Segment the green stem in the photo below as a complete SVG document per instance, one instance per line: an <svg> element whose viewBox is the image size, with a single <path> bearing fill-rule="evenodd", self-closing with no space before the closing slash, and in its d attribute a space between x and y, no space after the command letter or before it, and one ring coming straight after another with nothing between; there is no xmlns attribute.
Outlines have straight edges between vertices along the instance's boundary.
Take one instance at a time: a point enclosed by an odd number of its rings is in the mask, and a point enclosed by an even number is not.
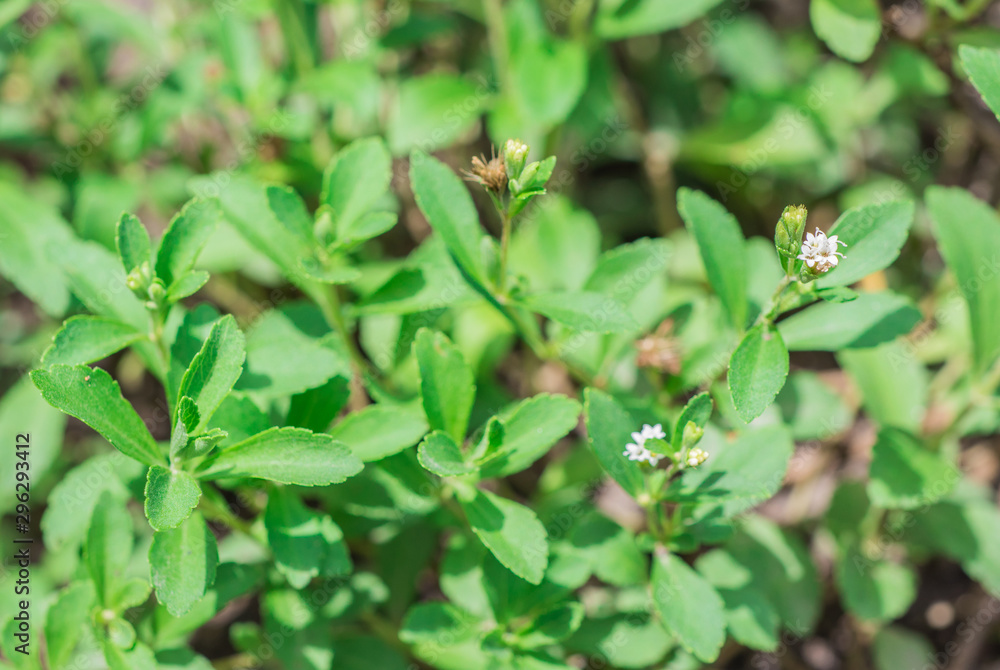
<svg viewBox="0 0 1000 670"><path fill-rule="evenodd" d="M788 287L792 284L793 280L791 276L786 274L778 284L774 292L769 301L758 317L754 325L759 325L766 322L770 323L778 316L778 312L781 303L781 299Z"/></svg>
<svg viewBox="0 0 1000 670"><path fill-rule="evenodd" d="M375 375L375 371L371 363L362 353L355 342L352 334L348 328L343 317L341 305L336 285L332 285L318 302L325 319L330 327L340 335L356 368L355 372L360 375L367 373Z"/></svg>
<svg viewBox="0 0 1000 670"><path fill-rule="evenodd" d="M497 287L499 295L505 295L508 263L509 240L511 236L512 219L506 211L502 211L501 216L502 228L501 232L499 276L497 282Z"/></svg>

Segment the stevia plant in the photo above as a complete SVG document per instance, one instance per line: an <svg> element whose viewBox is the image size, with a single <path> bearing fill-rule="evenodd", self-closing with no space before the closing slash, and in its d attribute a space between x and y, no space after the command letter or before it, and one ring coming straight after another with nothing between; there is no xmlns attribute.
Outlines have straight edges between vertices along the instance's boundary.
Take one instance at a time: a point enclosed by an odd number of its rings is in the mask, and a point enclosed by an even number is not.
<svg viewBox="0 0 1000 670"><path fill-rule="evenodd" d="M443 2L227 4L157 15L170 29L153 37L132 14L103 3L74 3L27 17L52 26L35 41L8 29L23 2L0 14L3 179L0 183L0 274L0 366L31 369L0 398L0 434L31 430L32 554L32 652L19 654L17 607L0 598L0 668L72 668L499 669L765 667L831 648L850 666L897 670L937 662L922 624L948 563L956 624L934 624L933 642L988 634L1000 589L999 516L988 466L991 439L1000 431L999 220L993 207L956 182L988 188L955 168L954 147L970 153L969 175L989 174L1000 95L1000 61L982 1L928 3L916 38L904 5L813 0L795 28L777 30L746 1ZM122 101L117 43L178 62L151 73ZM925 114L935 124L962 117L957 134L927 159ZM240 139L231 163L219 130ZM13 483L28 468L0 466Z"/></svg>

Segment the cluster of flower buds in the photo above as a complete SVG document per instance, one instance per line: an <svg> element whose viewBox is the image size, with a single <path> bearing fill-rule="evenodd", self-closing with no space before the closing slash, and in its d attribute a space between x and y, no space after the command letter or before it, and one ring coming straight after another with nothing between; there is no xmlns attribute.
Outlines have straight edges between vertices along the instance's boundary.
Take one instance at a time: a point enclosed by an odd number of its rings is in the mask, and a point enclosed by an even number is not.
<svg viewBox="0 0 1000 670"><path fill-rule="evenodd" d="M670 459L681 469L700 466L708 457L708 453L694 446L704 436L704 430L692 421L684 427L680 443L673 446L665 441L666 435L661 424L652 425L646 424L638 431L631 434L632 442L627 444L623 454L630 460L645 463L652 467L656 467L662 459Z"/></svg>
<svg viewBox="0 0 1000 670"><path fill-rule="evenodd" d="M163 282L158 278L154 278L148 261L144 261L141 265L134 268L126 277L126 285L145 305L149 310L157 310L166 304L167 290Z"/></svg>
<svg viewBox="0 0 1000 670"><path fill-rule="evenodd" d="M498 208L507 209L507 216L512 217L519 213L533 197L545 193L545 184L551 176L556 160L554 156L541 161L528 162L530 147L519 139L510 139L505 142L499 156L492 152L490 160L482 156L472 158L470 170L466 172L467 178L480 184L493 196ZM500 196L509 191L510 199L508 204L501 204Z"/></svg>

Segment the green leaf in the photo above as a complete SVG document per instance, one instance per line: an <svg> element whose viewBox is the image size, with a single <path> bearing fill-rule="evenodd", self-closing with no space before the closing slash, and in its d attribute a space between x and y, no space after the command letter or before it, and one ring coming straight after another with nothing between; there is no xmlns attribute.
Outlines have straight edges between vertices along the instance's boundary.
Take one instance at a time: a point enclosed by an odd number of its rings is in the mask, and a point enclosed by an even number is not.
<svg viewBox="0 0 1000 670"><path fill-rule="evenodd" d="M752 328L748 331L730 359L728 378L729 387L734 405L741 419L748 423L762 414L773 401L784 385L788 373L789 357L781 336L771 324L763 323Z"/></svg>
<svg viewBox="0 0 1000 670"><path fill-rule="evenodd" d="M444 334L421 328L416 335L413 346L413 351L418 363L422 403L431 429L445 431L457 444L464 442L470 414L475 397L475 384L473 374L461 353Z"/></svg>
<svg viewBox="0 0 1000 670"><path fill-rule="evenodd" d="M639 549L634 535L598 512L590 512L584 516L572 530L569 539L575 555L580 557L588 563L594 575L606 583L618 586L626 586L645 583L648 575L647 561Z"/></svg>
<svg viewBox="0 0 1000 670"><path fill-rule="evenodd" d="M522 296L517 299L518 304L529 310L539 313L553 320L577 330L588 332L612 333L636 331L640 328L629 313L627 307L617 299L601 293L591 292L546 292Z"/></svg>
<svg viewBox="0 0 1000 670"><path fill-rule="evenodd" d="M31 371L31 378L44 397L50 404L66 413L79 419L98 432L122 453L147 465L161 464L165 462L163 455L143 421L131 405L122 396L117 382L103 369L80 366L55 365L49 368Z"/></svg>
<svg viewBox="0 0 1000 670"><path fill-rule="evenodd" d="M67 278L72 291L90 312L128 324L139 330L146 330L149 326L149 312L127 286L125 273L117 257L104 247L94 243L73 239L62 243L50 245L46 251L60 259L60 268ZM150 352L155 354L155 350L150 343ZM150 366L154 371L158 368Z"/></svg>
<svg viewBox="0 0 1000 670"><path fill-rule="evenodd" d="M147 336L126 324L113 320L95 316L77 315L67 320L53 338L53 342L42 355L41 364L47 366L58 364L77 365L101 360Z"/></svg>
<svg viewBox="0 0 1000 670"><path fill-rule="evenodd" d="M847 350L837 353L837 360L861 391L862 403L869 417L883 426L893 426L918 433L925 415L929 383L928 372L924 365L915 355L910 345L903 340L897 340L869 349Z"/></svg>
<svg viewBox="0 0 1000 670"><path fill-rule="evenodd" d="M874 506L893 509L916 509L939 499L949 492L960 477L958 470L941 456L930 451L914 437L904 431L893 428L883 428L873 448L868 493Z"/></svg>
<svg viewBox="0 0 1000 670"><path fill-rule="evenodd" d="M990 367L1000 353L1000 326L996 318L1000 310L1000 267L998 267L996 250L1000 247L1000 220L992 207L976 198L964 189L938 187L927 188L926 200L941 253L957 279L959 288L968 304L974 354L975 368L980 374Z"/></svg>
<svg viewBox="0 0 1000 670"><path fill-rule="evenodd" d="M324 175L321 201L329 206L333 216L334 230L338 241L365 239L374 235L365 236L363 232L366 226L370 227L371 222L362 223L366 215L388 191L392 175L392 157L381 138L374 137L355 141L340 150L327 167Z"/></svg>
<svg viewBox="0 0 1000 670"><path fill-rule="evenodd" d="M436 159L420 151L415 151L410 157L410 180L417 205L436 234L440 236L458 267L479 284L483 284L486 275L480 249L482 236L478 215L468 190L451 169Z"/></svg>
<svg viewBox="0 0 1000 670"><path fill-rule="evenodd" d="M836 565L835 575L846 608L861 620L883 622L894 620L906 612L916 596L916 576L911 568L888 561L871 562L857 548L851 547L842 553Z"/></svg>
<svg viewBox="0 0 1000 670"><path fill-rule="evenodd" d="M44 480L63 454L64 438L67 416L46 402L27 376L23 376L7 388L0 399L0 435L6 434L12 436L30 429L30 481L40 482ZM0 485L12 492L18 492L18 474L25 467L20 459L14 458L12 449L12 458L0 459ZM20 502L13 494L0 499L0 514L14 509ZM60 467L57 489L68 476ZM54 492L48 494L46 514L53 504ZM56 549L46 536L46 548L52 550ZM89 508L83 515L83 527L90 513Z"/></svg>
<svg viewBox="0 0 1000 670"><path fill-rule="evenodd" d="M963 68L983 99L994 113L1000 120L1000 51L993 48L981 48L965 44L959 45L958 53Z"/></svg>
<svg viewBox="0 0 1000 670"><path fill-rule="evenodd" d="M688 228L695 237L709 282L723 304L734 326L742 331L746 323L748 313L746 287L747 283L747 271L745 265L744 238L738 222L723 206L703 193L682 188L678 190L678 208Z"/></svg>
<svg viewBox="0 0 1000 670"><path fill-rule="evenodd" d="M727 629L735 640L754 649L773 651L779 645L778 632L781 622L778 612L768 598L768 594L755 584L750 570L724 549L716 549L699 557L696 564L698 572L703 575L722 597L725 607Z"/></svg>
<svg viewBox="0 0 1000 670"><path fill-rule="evenodd" d="M403 155L416 147L428 152L434 151L449 144L477 121L484 106L491 94L485 82L478 86L456 75L440 73L404 78L398 89L397 98L389 113L386 128L389 146L394 155Z"/></svg>
<svg viewBox="0 0 1000 670"><path fill-rule="evenodd" d="M395 226L400 216L394 212L374 211L361 217L350 226L345 227L339 231L338 244L348 247L383 234Z"/></svg>
<svg viewBox="0 0 1000 670"><path fill-rule="evenodd" d="M418 448L418 460L423 467L434 474L445 477L466 474L475 471L475 467L466 462L465 457L457 444L443 431L433 431L420 444Z"/></svg>
<svg viewBox="0 0 1000 670"><path fill-rule="evenodd" d="M5 277L50 316L60 318L69 308L70 294L62 268L65 260L60 255L48 253L49 246L62 247L74 237L71 228L54 207L46 206L26 193L12 181L6 180L0 184L0 202L4 203L0 211L0 239L3 245L3 252L0 256L0 273Z"/></svg>
<svg viewBox="0 0 1000 670"><path fill-rule="evenodd" d="M581 652L596 658L605 659L611 667L637 670L659 664L675 646L673 638L656 619L643 612L633 611L609 616L589 616L584 619L580 628L565 644L568 650ZM627 639L627 644L621 644Z"/></svg>
<svg viewBox="0 0 1000 670"><path fill-rule="evenodd" d="M145 514L154 530L161 531L176 527L188 517L200 500L201 490L197 481L187 472L161 466L154 466L149 469L145 491Z"/></svg>
<svg viewBox="0 0 1000 670"><path fill-rule="evenodd" d="M481 473L484 478L505 477L525 469L547 453L550 448L577 425L581 409L580 404L574 399L559 395L539 394L518 404L503 422L503 437L501 445L481 467Z"/></svg>
<svg viewBox="0 0 1000 670"><path fill-rule="evenodd" d="M324 434L316 434L300 428L278 428L274 427L233 445L208 458L198 474L199 478L208 479L247 477L305 486L323 486L333 483L339 483L361 471L364 466L347 446Z"/></svg>
<svg viewBox="0 0 1000 670"><path fill-rule="evenodd" d="M704 515L711 513L712 503L721 506L724 515L729 516L758 505L772 496L781 486L794 446L788 430L783 425L770 425L754 430L747 430L734 441L727 441L715 430L707 430L699 446L709 454L708 460L697 468L685 470L680 479L675 481L668 490L668 499L701 500L703 508L699 512Z"/></svg>
<svg viewBox="0 0 1000 670"><path fill-rule="evenodd" d="M295 304L286 309L268 311L256 321L246 338L246 369L236 385L236 389L252 393L256 396L267 399L300 393L322 385L335 376L349 378L352 374L348 356L334 338L319 338L312 327L302 321L314 317L309 308Z"/></svg>
<svg viewBox="0 0 1000 670"><path fill-rule="evenodd" d="M877 346L909 332L921 319L921 313L908 298L887 291L878 293L862 293L853 301L841 303L820 302L778 323L778 330L789 351L815 350L820 351L837 351L841 349L866 348Z"/></svg>
<svg viewBox="0 0 1000 670"><path fill-rule="evenodd" d="M839 240L846 243L848 247L840 247L844 256L837 267L815 281L818 287L842 287L860 280L872 273L887 267L896 259L908 236L914 214L914 202L908 200L886 202L853 208L845 212L829 231L828 235L837 235Z"/></svg>
<svg viewBox="0 0 1000 670"><path fill-rule="evenodd" d="M136 216L128 213L123 213L117 225L116 238L116 244L126 275L145 263L151 263L151 243L147 230Z"/></svg>
<svg viewBox="0 0 1000 670"><path fill-rule="evenodd" d="M314 223L313 218L309 213L304 202L294 189L286 186L270 185L266 187L266 196L271 211L277 221L305 244L312 245L316 243L313 228Z"/></svg>
<svg viewBox="0 0 1000 670"><path fill-rule="evenodd" d="M130 650L122 649L109 640L105 640L102 644L106 661L110 670L159 670L154 654L150 648L140 642L135 644Z"/></svg>
<svg viewBox="0 0 1000 670"><path fill-rule="evenodd" d="M886 626L878 631L875 635L872 648L876 670L897 670L901 668L918 668L927 664L928 660L935 657L934 647L930 644L924 636L904 628L896 626Z"/></svg>
<svg viewBox="0 0 1000 670"><path fill-rule="evenodd" d="M216 570L219 560L216 540L199 512L194 512L182 523L174 529L155 533L149 552L150 575L158 599L174 617L183 616L204 596L215 580Z"/></svg>
<svg viewBox="0 0 1000 670"><path fill-rule="evenodd" d="M540 613L523 630L518 631L516 643L523 648L536 648L556 644L573 634L580 626L584 617L584 606L578 602L571 601L557 605Z"/></svg>
<svg viewBox="0 0 1000 670"><path fill-rule="evenodd" d="M215 323L197 355L193 359L181 381L177 397L190 397L196 403L200 416L200 420L193 433L200 432L206 428L209 420L230 392L242 373L244 360L246 356L246 340L232 315L226 315Z"/></svg>
<svg viewBox="0 0 1000 670"><path fill-rule="evenodd" d="M636 35L649 35L682 27L694 21L719 4L723 0L690 0L686 2L676 3L659 0L599 0L597 14L595 18L594 29L599 36L606 39L619 39Z"/></svg>
<svg viewBox="0 0 1000 670"><path fill-rule="evenodd" d="M881 35L881 15L879 6L876 0L810 0L810 18L814 31L829 47L834 53L850 61L859 62L867 60L872 53Z"/></svg>
<svg viewBox="0 0 1000 670"><path fill-rule="evenodd" d="M156 266L156 275L169 288L179 279L192 270L199 254L211 235L221 217L221 211L218 204L214 199L206 200L195 199L187 203L184 207L172 220L161 241L157 253Z"/></svg>
<svg viewBox="0 0 1000 670"><path fill-rule="evenodd" d="M48 667L54 670L64 668L70 660L85 628L91 611L95 604L95 594L93 585L87 581L77 581L72 583L63 590L49 608L46 616L44 628L48 663Z"/></svg>
<svg viewBox="0 0 1000 670"><path fill-rule="evenodd" d="M546 530L533 511L523 505L483 490L475 490L472 498L460 499L460 503L474 532L495 557L514 574L536 585L541 583L548 561L548 547Z"/></svg>
<svg viewBox="0 0 1000 670"><path fill-rule="evenodd" d="M297 589L304 589L311 579L323 573L329 553L344 551L342 534L329 516L317 512L305 506L296 492L288 488L276 487L270 492L264 518L269 544L274 554L278 570L287 578L290 585Z"/></svg>
<svg viewBox="0 0 1000 670"><path fill-rule="evenodd" d="M416 407L388 405L379 403L349 414L329 432L334 438L350 447L353 453L364 462L377 461L409 448L418 443L428 430L428 423L423 411Z"/></svg>
<svg viewBox="0 0 1000 670"><path fill-rule="evenodd" d="M588 441L603 469L631 495L636 498L644 489L645 484L642 472L638 463L630 460L623 454L625 447L631 440L631 433L640 427L616 399L604 392L594 388L587 388L584 393L584 410Z"/></svg>
<svg viewBox="0 0 1000 670"><path fill-rule="evenodd" d="M314 432L326 432L330 425L349 400L350 392L350 381L344 377L338 376L332 378L324 384L317 387L292 396L285 424L289 426L305 428ZM356 453L360 453L353 446L349 444ZM356 416L356 412L348 416Z"/></svg>
<svg viewBox="0 0 1000 670"><path fill-rule="evenodd" d="M169 289L167 293L168 300L172 302L176 302L195 293L203 287L210 280L210 273L203 271L192 271L180 277Z"/></svg>
<svg viewBox="0 0 1000 670"><path fill-rule="evenodd" d="M716 659L725 640L725 615L723 602L717 591L700 575L674 554L658 553L653 560L651 579L653 600L665 628L672 633L683 647L702 661L709 663Z"/></svg>
<svg viewBox="0 0 1000 670"><path fill-rule="evenodd" d="M125 570L131 558L134 542L132 521L126 506L109 492L103 492L98 500L91 518L84 551L87 568L93 582L98 601L105 607L111 607L123 580Z"/></svg>
<svg viewBox="0 0 1000 670"><path fill-rule="evenodd" d="M712 414L714 404L709 393L703 392L692 397L684 407L674 427L672 436L667 435L675 452L682 447L684 429L691 421L700 428L705 428Z"/></svg>

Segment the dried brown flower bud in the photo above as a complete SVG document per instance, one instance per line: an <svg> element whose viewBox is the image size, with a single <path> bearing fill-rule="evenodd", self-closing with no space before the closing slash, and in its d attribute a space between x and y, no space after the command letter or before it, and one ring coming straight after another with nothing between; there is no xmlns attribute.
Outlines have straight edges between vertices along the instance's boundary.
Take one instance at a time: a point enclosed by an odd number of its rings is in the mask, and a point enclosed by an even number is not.
<svg viewBox="0 0 1000 670"><path fill-rule="evenodd" d="M487 189L499 195L504 192L507 184L507 176L503 157L496 155L495 148L491 150L491 157L488 161L484 155L473 157L471 163L471 171L466 171L465 175L468 180L477 182Z"/></svg>

